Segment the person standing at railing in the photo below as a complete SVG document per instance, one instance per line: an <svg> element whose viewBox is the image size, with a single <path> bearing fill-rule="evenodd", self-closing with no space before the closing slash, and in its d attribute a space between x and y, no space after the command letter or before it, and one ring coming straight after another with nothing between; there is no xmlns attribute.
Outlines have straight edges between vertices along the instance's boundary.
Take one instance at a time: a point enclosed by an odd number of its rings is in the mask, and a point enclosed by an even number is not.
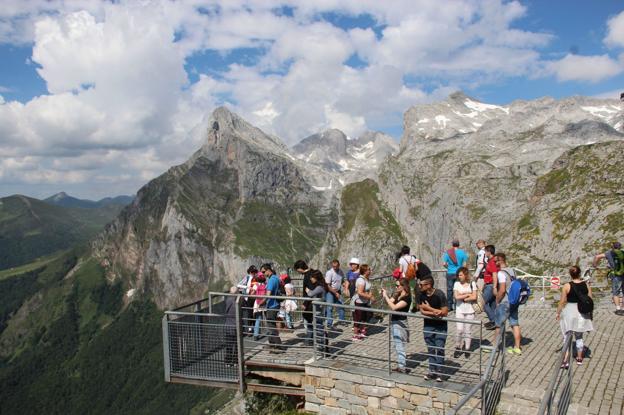
<svg viewBox="0 0 624 415"><path fill-rule="evenodd" d="M280 302L272 297L267 300L267 317L268 339L271 346L271 352L280 352L284 350L283 346L281 346L281 339L277 327L277 320L280 307ZM266 290L267 288L266 294L270 296L273 295L278 295L280 280L278 276L274 271L271 264L266 263L261 266L261 270L268 280Z"/></svg>
<svg viewBox="0 0 624 415"><path fill-rule="evenodd" d="M299 274L303 276L303 290L304 294L307 290L315 289L311 282L311 275L314 270L310 268L304 260L298 260L294 263L293 267ZM304 322L304 324L306 331L313 329L309 325L312 320L312 301L303 301L303 310L302 315Z"/></svg>
<svg viewBox="0 0 624 415"><path fill-rule="evenodd" d="M486 243L484 239L480 239L476 241L476 246L478 250L476 261L476 264L473 281L475 281L479 289L483 291L484 285L484 280L483 282L484 275L487 259L485 255L485 249Z"/></svg>
<svg viewBox="0 0 624 415"><path fill-rule="evenodd" d="M340 262L336 259L334 259L330 268L325 275L325 281L328 287L328 290L325 295L325 302L332 304L336 303L342 305L341 296L342 284L345 277L343 272L340 267ZM331 329L333 325L333 313L334 307L330 306L326 307L327 328ZM339 321L345 321L345 315L344 308L340 307L338 309L338 317Z"/></svg>
<svg viewBox="0 0 624 415"><path fill-rule="evenodd" d="M251 333L253 329L253 306L255 302L255 299L248 297L243 297L242 304L242 315L245 325L246 335ZM258 272L257 268L252 264L247 270L246 276L242 279L241 279L237 285L238 290L241 294L246 295L250 294L252 283Z"/></svg>
<svg viewBox="0 0 624 415"><path fill-rule="evenodd" d="M237 338L236 327L237 323L236 318L236 301L237 297L233 296L226 296L225 301L225 328L224 326L225 334L225 364L230 367L237 363ZM236 294L238 291L238 287L231 287L229 291L230 294Z"/></svg>
<svg viewBox="0 0 624 415"><path fill-rule="evenodd" d="M327 292L329 292L329 286L325 281L320 270L313 270L310 277L312 289L308 288L305 289L306 295L311 298L323 300ZM325 350L326 345L326 338L324 326L323 312L322 307L312 304L313 309L312 311L316 317L316 325L317 347L322 350ZM314 316L308 322L308 329L306 335L309 343L313 342L314 337L313 328Z"/></svg>
<svg viewBox="0 0 624 415"><path fill-rule="evenodd" d="M458 279L455 283L453 291L457 307L456 310L456 317L459 319L474 320L475 314L472 305L477 300L477 292L478 288L475 282L471 281L469 270L465 267L458 269ZM456 347L453 357L458 359L465 350L467 358L468 357L471 344L471 334L472 325L458 321L456 324Z"/></svg>
<svg viewBox="0 0 624 415"><path fill-rule="evenodd" d="M253 315L255 320L254 325L253 337L254 341L259 341L260 335L261 323L263 319L264 315L266 311L266 298L255 298L253 308ZM253 295L266 295L266 276L261 272L257 274L257 275L252 284L250 294Z"/></svg>
<svg viewBox="0 0 624 415"><path fill-rule="evenodd" d="M448 308L446 296L443 291L434 288L434 282L433 277L427 277L419 282L420 295L417 301L419 311L426 317L423 323L423 330L424 340L428 349L429 371L424 377L425 380L429 380L434 379L438 382L442 382L444 360L445 354L445 346L448 330L447 321L440 319L448 315Z"/></svg>
<svg viewBox="0 0 624 415"><path fill-rule="evenodd" d="M406 356L404 344L409 342L409 330L406 316L392 314L390 317L391 321L392 334L397 356L398 367L393 370L403 373L407 373L406 362ZM410 309L412 302L412 297L410 291L410 285L408 279L401 279L396 281L396 290L392 297L388 296L386 290L382 287L382 296L390 308L394 311L407 313Z"/></svg>
<svg viewBox="0 0 624 415"><path fill-rule="evenodd" d="M355 282L356 292L352 299L352 302L354 306L362 308L370 308L371 304L374 300L374 297L371 291L372 285L370 281L370 276L372 273L372 269L367 264L363 264L359 267L360 275ZM354 335L352 339L354 341L358 341L366 338L367 324L370 317L370 312L362 309L356 309L354 312Z"/></svg>
<svg viewBox="0 0 624 415"><path fill-rule="evenodd" d="M458 239L454 239L452 242L452 247L445 252L442 259L443 265L447 270L446 281L447 279L447 298L449 311L455 310L454 309L453 290L454 284L457 278L457 270L462 267L466 267L468 256L465 251L460 248L460 243Z"/></svg>
<svg viewBox="0 0 624 415"><path fill-rule="evenodd" d="M497 273L496 301L497 305L495 312L496 339L500 333L500 329L508 321L512 329L514 340L514 346L507 348L507 352L513 355L522 355L521 344L521 329L519 323L519 304L510 304L509 295L512 280L516 278L515 270L508 266L506 260L506 255L503 253L497 253L494 258L499 269Z"/></svg>
<svg viewBox="0 0 624 415"><path fill-rule="evenodd" d="M624 282L624 253L620 242L617 241L612 243L612 249L603 253L596 255L593 261L593 267L596 267L602 259L607 259L609 270L609 278L611 279L612 289L612 299L616 309L615 314L620 315L624 315L624 308L622 304L622 298Z"/></svg>
<svg viewBox="0 0 624 415"><path fill-rule="evenodd" d="M581 269L577 266L572 266L569 270L569 274L572 280L562 286L561 295L556 314L556 320L559 321L564 340L567 334L574 333L577 353L576 360L578 365L582 365L584 348L583 337L583 333L593 331L593 326L591 314L583 314L578 311L579 299L583 296L588 296L592 299L592 293L591 286L581 278ZM562 364L561 368L568 368L569 364L568 359L568 352L566 352Z"/></svg>
<svg viewBox="0 0 624 415"><path fill-rule="evenodd" d="M495 252L495 245L487 245L484 249L485 251L486 265L483 278L484 286L483 290L484 308L489 321L483 325L488 330L495 330L495 319L496 299L495 292L497 275L499 268L494 258Z"/></svg>
<svg viewBox="0 0 624 415"><path fill-rule="evenodd" d="M342 287L346 289L349 295L349 298L352 298L355 294L355 283L360 275L360 262L359 258L354 257L349 260L349 270L346 276L346 287Z"/></svg>

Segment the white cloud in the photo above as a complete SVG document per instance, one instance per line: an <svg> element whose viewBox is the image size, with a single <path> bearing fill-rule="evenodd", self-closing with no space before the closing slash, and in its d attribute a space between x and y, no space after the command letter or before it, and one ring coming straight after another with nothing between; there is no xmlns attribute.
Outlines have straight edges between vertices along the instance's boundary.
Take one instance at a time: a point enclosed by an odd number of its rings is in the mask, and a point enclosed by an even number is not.
<svg viewBox="0 0 624 415"><path fill-rule="evenodd" d="M624 71L624 66L621 61L617 61L606 55L584 56L568 54L560 60L552 62L547 65L547 71L555 75L559 81L583 81L596 82L618 75Z"/></svg>
<svg viewBox="0 0 624 415"><path fill-rule="evenodd" d="M539 50L550 42L552 35L518 29L514 23L528 12L520 2L457 0L451 6L429 1L328 0L267 2L263 0L170 0L103 2L99 0L53 0L44 2L12 0L0 7L0 43L33 44L33 60L50 93L22 103L0 99L0 183L74 183L96 196L133 192L148 180L189 157L202 143L206 119L216 105L227 104L252 123L291 144L320 130L335 127L354 137L369 128L400 125L402 114L410 105L441 98L457 88L535 73L545 65ZM220 69L190 68L199 72L198 80L189 85L185 65L207 51L220 54L229 65ZM332 24L325 14L367 15L376 26L348 30ZM560 79L587 79L588 72L571 70L565 58L546 67ZM598 80L616 72L619 63L605 56L592 63L602 67ZM252 48L251 59L231 62L240 48ZM617 24L609 22L610 32L605 42L615 43ZM282 5L293 8L293 15L275 12ZM351 57L357 57L361 65L348 66ZM407 79L418 79L418 84L408 83Z"/></svg>
<svg viewBox="0 0 624 415"><path fill-rule="evenodd" d="M607 35L604 40L605 44L609 46L616 47L624 47L624 11L609 19L607 23Z"/></svg>

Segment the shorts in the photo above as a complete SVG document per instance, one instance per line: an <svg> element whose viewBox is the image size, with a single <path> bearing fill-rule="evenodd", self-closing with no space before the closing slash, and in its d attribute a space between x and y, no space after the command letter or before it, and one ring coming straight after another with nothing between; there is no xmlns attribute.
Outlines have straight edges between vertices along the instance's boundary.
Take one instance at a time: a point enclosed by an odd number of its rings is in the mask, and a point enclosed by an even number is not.
<svg viewBox="0 0 624 415"><path fill-rule="evenodd" d="M519 320L518 316L519 306L511 306L508 301L504 301L497 306L495 310L495 324L497 328L501 327L505 321L509 321L509 326L519 326Z"/></svg>
<svg viewBox="0 0 624 415"><path fill-rule="evenodd" d="M611 275L612 292L612 296L617 296L622 293L622 289L623 281L624 277Z"/></svg>

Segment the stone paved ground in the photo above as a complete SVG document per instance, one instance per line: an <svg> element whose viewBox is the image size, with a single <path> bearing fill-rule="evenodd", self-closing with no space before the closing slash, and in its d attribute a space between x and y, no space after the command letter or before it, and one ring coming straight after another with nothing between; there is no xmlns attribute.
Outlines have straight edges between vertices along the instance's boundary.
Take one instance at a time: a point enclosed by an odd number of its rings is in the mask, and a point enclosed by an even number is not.
<svg viewBox="0 0 624 415"><path fill-rule="evenodd" d="M624 414L624 376L621 371L624 367L624 316L615 315L608 299L604 298L597 306L594 317L595 331L586 336L584 343L592 349L592 357L584 361L582 366L573 366L573 391L572 402L589 409L591 414ZM555 309L550 305L521 306L520 320L523 336L523 354L519 356L506 354L506 367L510 370L506 387L527 388L527 393L544 391L550 381L555 365L559 365L559 351L562 341L559 325L555 320ZM347 364L356 364L387 371L388 337L387 320L382 320L369 338L357 343L351 342L351 325L342 325L330 339L330 345L340 347L329 359L343 361ZM282 339L292 348L283 354L270 354L263 345L246 341L246 358L258 361L301 365L312 356L312 349L303 347L303 331L301 327L293 333L281 332ZM454 346L455 324L449 322L449 335L446 346L446 362L451 368L452 375L448 382L475 383L480 369L484 367L488 354L475 351L468 359L464 356L454 359L452 355ZM410 322L411 339L406 348L413 376L421 377L427 370L426 357L422 355L426 350L422 335L422 319L412 318ZM494 332L483 330L483 344L493 343ZM512 334L508 330L507 345L512 345ZM391 361L396 362L393 346ZM473 333L477 338L479 331L476 326Z"/></svg>

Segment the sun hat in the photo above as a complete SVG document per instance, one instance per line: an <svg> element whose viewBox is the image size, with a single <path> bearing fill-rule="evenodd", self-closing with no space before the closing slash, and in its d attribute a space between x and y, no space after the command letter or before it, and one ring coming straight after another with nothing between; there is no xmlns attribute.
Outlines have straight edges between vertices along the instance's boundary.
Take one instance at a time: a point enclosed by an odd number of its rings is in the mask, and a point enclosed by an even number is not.
<svg viewBox="0 0 624 415"><path fill-rule="evenodd" d="M359 258L355 257L352 257L349 262L349 266L351 264L355 264L360 265L360 261Z"/></svg>

